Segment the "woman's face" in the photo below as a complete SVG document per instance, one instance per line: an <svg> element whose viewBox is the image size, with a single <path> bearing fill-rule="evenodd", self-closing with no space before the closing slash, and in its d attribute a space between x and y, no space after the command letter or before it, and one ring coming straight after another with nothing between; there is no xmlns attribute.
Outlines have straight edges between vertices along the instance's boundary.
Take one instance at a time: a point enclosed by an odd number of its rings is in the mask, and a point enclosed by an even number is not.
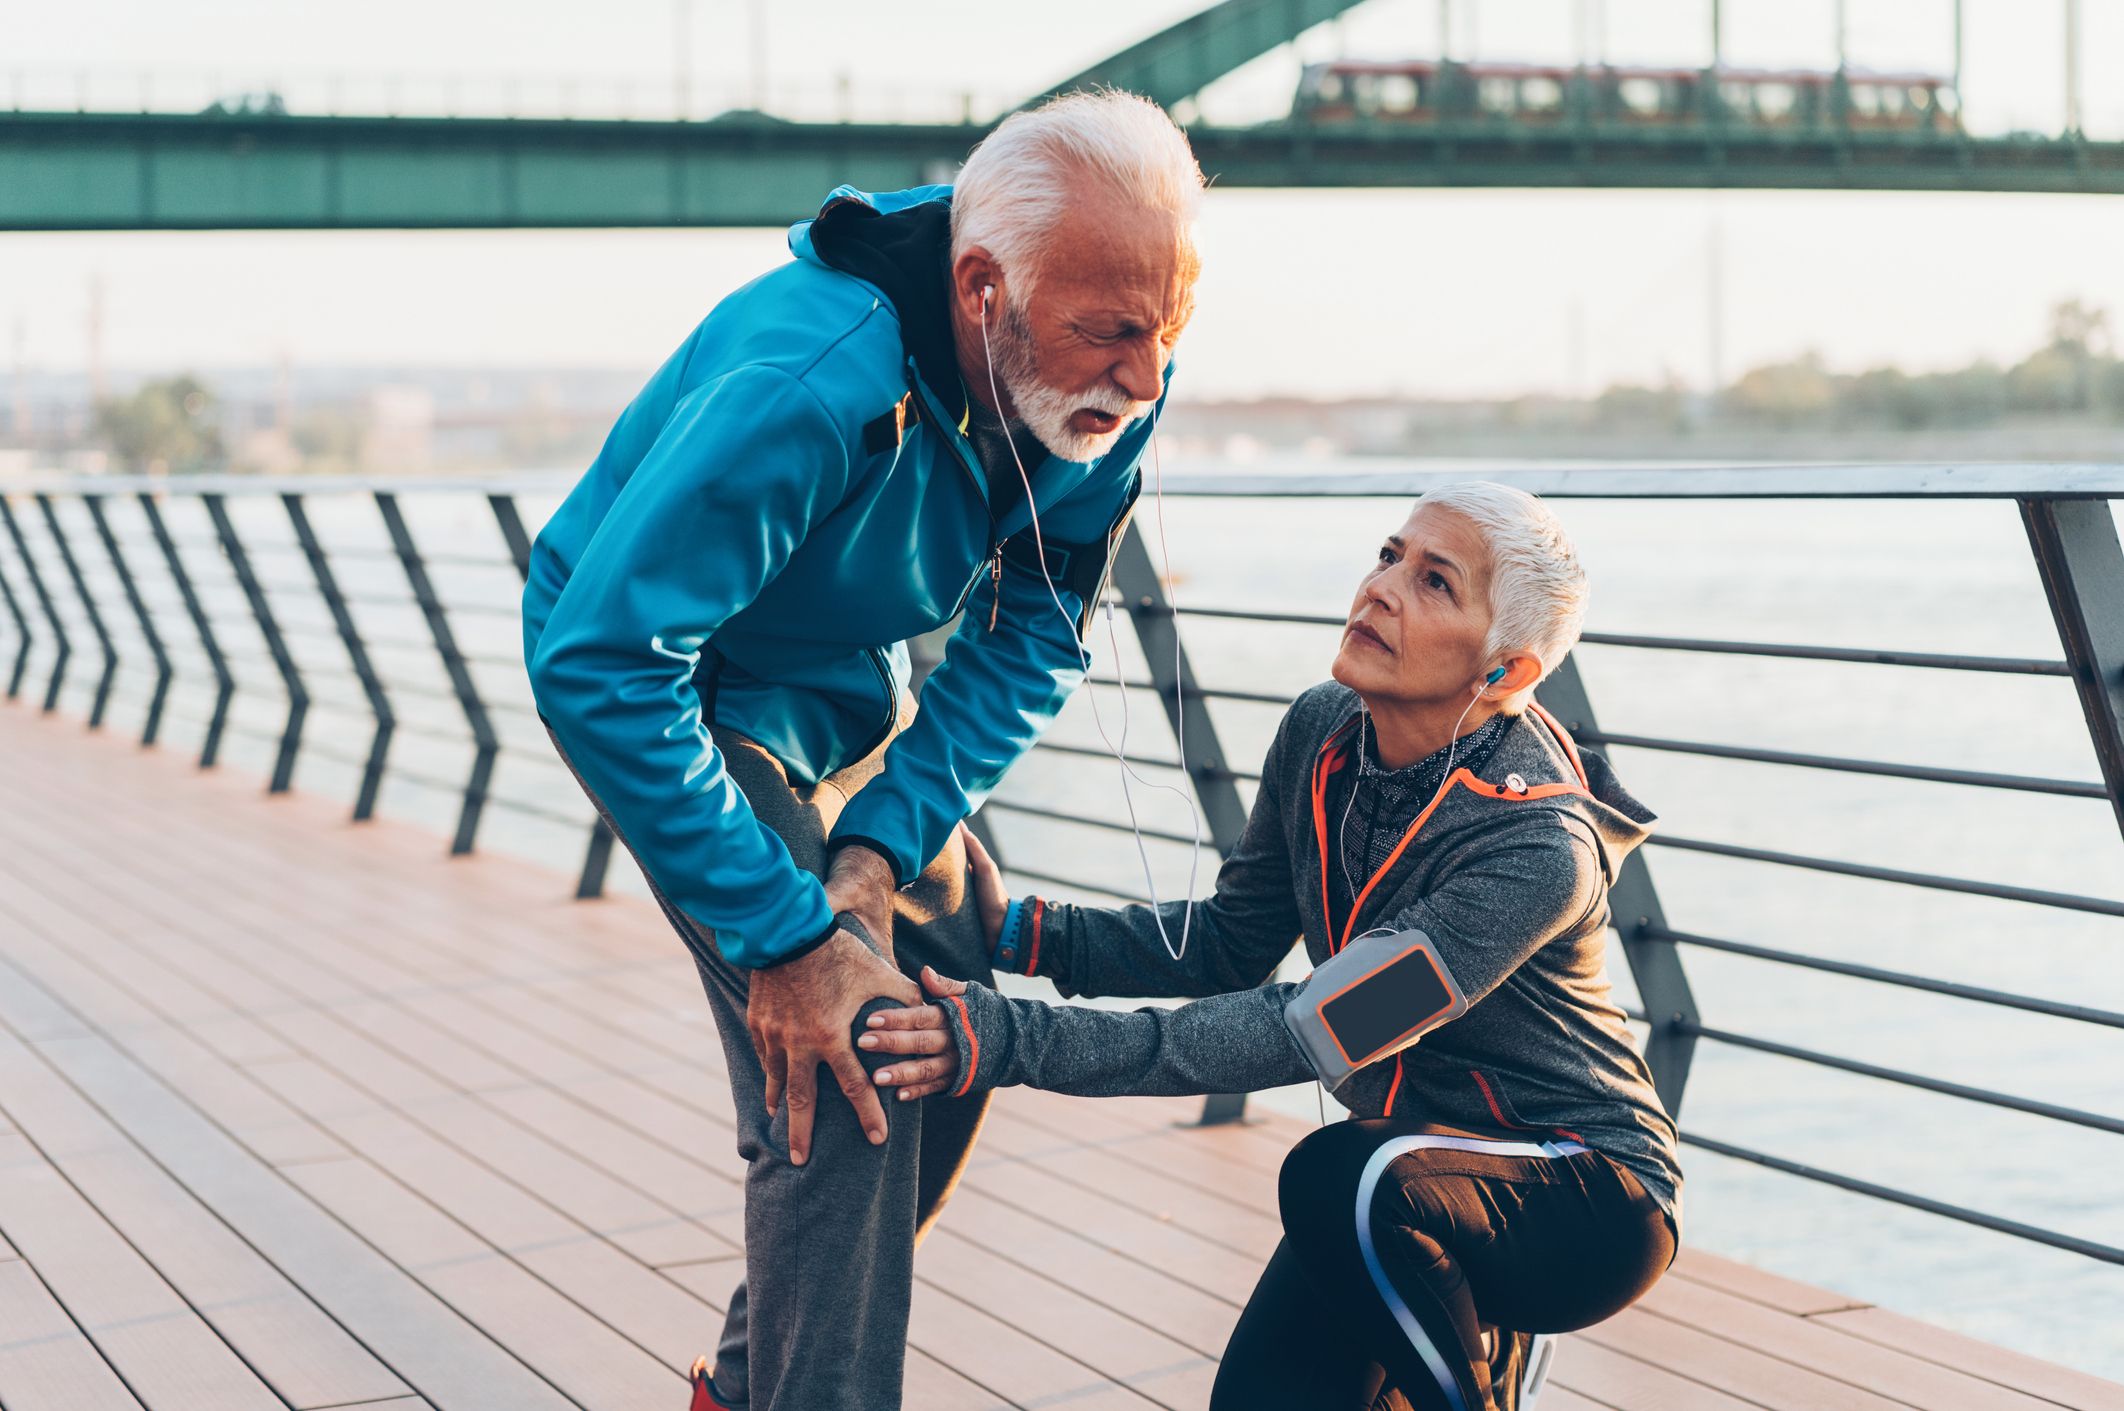
<svg viewBox="0 0 2124 1411"><path fill-rule="evenodd" d="M1426 705L1467 699L1487 668L1482 649L1491 623L1489 551L1477 527L1458 512L1419 503L1403 525L1383 541L1359 585L1330 674L1369 702Z"/></svg>

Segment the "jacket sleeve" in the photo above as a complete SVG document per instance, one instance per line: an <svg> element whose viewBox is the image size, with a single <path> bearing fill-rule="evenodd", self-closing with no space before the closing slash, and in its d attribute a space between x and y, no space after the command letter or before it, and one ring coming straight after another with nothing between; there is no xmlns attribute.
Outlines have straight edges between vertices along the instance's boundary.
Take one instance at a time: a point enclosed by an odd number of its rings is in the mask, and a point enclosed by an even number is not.
<svg viewBox="0 0 2124 1411"><path fill-rule="evenodd" d="M1283 1011L1297 985L1279 984L1201 999L1176 1008L1146 1008L1125 1012L1010 998L971 982L964 993L941 1002L961 1062L955 1094L1017 1084L1082 1096L1185 1095L1246 1092L1314 1080L1313 1071L1284 1024Z"/></svg>
<svg viewBox="0 0 2124 1411"><path fill-rule="evenodd" d="M1199 1000L1177 1008L1120 1012L1007 998L977 984L941 1003L960 1060L959 1092L1018 1084L1089 1096L1238 1092L1313 1080L1317 1075L1285 1025L1284 1011L1303 983L1274 985ZM1426 932L1472 1006L1537 950L1602 904L1599 864L1590 842L1546 812L1503 834L1470 842L1433 893L1376 924Z"/></svg>
<svg viewBox="0 0 2124 1411"><path fill-rule="evenodd" d="M831 846L861 841L889 859L900 885L911 881L945 845L952 829L983 802L1011 766L1033 745L1083 679L1088 664L1073 630L1085 598L1059 579L1051 593L1047 578L1018 555L1003 554L999 576L982 575L939 664L922 686L916 720L888 746L882 771L852 798L833 829Z"/></svg>
<svg viewBox="0 0 2124 1411"><path fill-rule="evenodd" d="M1218 871L1214 891L1195 905L1189 921L1185 900L1110 909L1057 904L1033 897L1016 901L1002 933L995 968L1051 978L1066 996L1210 996L1259 986L1300 938L1302 922L1297 903L1280 780L1290 718L1288 713L1267 753L1259 789L1241 837Z"/></svg>
<svg viewBox="0 0 2124 1411"><path fill-rule="evenodd" d="M1525 820L1509 830L1469 841L1441 871L1442 880L1428 895L1369 924L1398 931L1419 930L1431 939L1459 991L1472 1007L1544 945L1584 920L1590 910L1605 905L1603 871L1593 843L1579 831L1583 825L1545 809L1529 807Z"/></svg>
<svg viewBox="0 0 2124 1411"><path fill-rule="evenodd" d="M536 704L570 764L659 889L688 916L715 931L721 951L735 964L755 967L788 957L831 932L832 915L819 881L796 867L782 841L758 822L711 739L692 678L710 635L778 572L807 533L843 496L853 469L845 441L823 406L803 384L778 369L754 366L728 372L682 396L585 548L551 609L528 666Z"/></svg>

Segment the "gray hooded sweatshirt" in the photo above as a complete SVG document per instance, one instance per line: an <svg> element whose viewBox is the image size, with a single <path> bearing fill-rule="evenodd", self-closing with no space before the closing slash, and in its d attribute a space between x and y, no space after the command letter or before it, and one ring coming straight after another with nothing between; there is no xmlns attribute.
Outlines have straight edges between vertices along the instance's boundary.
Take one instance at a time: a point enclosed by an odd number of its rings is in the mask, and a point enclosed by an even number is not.
<svg viewBox="0 0 2124 1411"><path fill-rule="evenodd" d="M1429 936L1470 1008L1400 1052L1357 1070L1335 1094L1358 1118L1394 1117L1575 1138L1630 1170L1680 1229L1677 1135L1618 1007L1605 969L1609 889L1626 854L1647 836L1654 816L1624 790L1600 756L1581 752L1539 707L1513 720L1484 765L1484 778L1460 768L1369 885L1340 933L1330 935L1324 868L1333 854L1323 800L1332 773L1353 766L1360 701L1331 681L1303 692L1287 712L1265 759L1260 790L1240 840L1220 869L1214 894L1196 905L1183 958L1172 959L1150 906L1103 909L1031 900L1016 961L1073 996L1207 996L1185 1006L1124 1012L1010 999L976 983L943 1005L958 1050L960 1092L1019 1084L1089 1096L1244 1092L1316 1079L1283 1016L1300 985L1264 983L1298 939L1317 966L1355 936L1382 927ZM1184 902L1157 908L1177 944Z"/></svg>

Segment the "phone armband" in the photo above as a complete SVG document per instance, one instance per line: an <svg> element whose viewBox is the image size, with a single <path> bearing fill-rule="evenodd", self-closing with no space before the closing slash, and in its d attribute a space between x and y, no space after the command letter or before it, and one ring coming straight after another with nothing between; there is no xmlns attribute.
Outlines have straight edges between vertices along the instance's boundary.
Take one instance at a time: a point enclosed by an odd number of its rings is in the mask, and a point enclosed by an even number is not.
<svg viewBox="0 0 2124 1411"><path fill-rule="evenodd" d="M1406 1049L1425 1033L1458 1017L1470 1006L1425 932L1413 930L1358 937L1315 969L1284 1009L1284 1022L1321 1081L1330 1091L1340 1088L1356 1070Z"/></svg>

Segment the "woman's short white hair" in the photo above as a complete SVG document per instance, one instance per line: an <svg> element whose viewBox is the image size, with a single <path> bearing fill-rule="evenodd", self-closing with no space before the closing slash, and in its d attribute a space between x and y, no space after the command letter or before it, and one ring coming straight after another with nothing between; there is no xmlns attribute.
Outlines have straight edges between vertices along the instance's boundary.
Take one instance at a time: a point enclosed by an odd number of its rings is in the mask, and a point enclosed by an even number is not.
<svg viewBox="0 0 2124 1411"><path fill-rule="evenodd" d="M1007 118L973 150L956 180L951 213L951 253L954 261L969 248L984 248L1012 280L1012 297L1021 301L1033 288L1047 242L1087 180L1106 184L1137 204L1171 213L1183 226L1193 224L1205 182L1185 135L1164 110L1149 99L1112 89L1069 93Z"/></svg>
<svg viewBox="0 0 2124 1411"><path fill-rule="evenodd" d="M1422 495L1416 504L1454 511L1476 524L1490 553L1490 599L1492 621L1485 647L1485 659L1492 662L1509 652L1530 651L1539 658L1544 678L1562 662L1579 640L1589 595L1589 585L1574 544L1561 522L1542 500L1522 490L1492 482L1475 481L1450 484Z"/></svg>

